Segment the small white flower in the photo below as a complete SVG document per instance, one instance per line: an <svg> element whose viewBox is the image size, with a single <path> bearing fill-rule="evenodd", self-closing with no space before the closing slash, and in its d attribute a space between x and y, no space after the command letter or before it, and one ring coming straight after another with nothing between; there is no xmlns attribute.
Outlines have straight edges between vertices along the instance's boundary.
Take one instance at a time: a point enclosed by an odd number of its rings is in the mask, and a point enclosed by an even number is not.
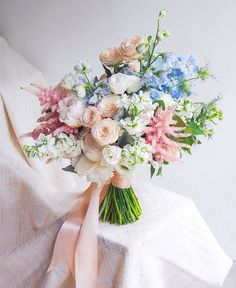
<svg viewBox="0 0 236 288"><path fill-rule="evenodd" d="M120 147L116 146L113 146L109 145L104 147L102 152L103 154L104 160L109 164L113 166L115 166L119 161L121 157L121 151L122 151Z"/></svg>
<svg viewBox="0 0 236 288"><path fill-rule="evenodd" d="M83 84L76 86L75 89L76 92L78 97L81 98L81 99L85 97L86 93L85 85Z"/></svg>
<svg viewBox="0 0 236 288"><path fill-rule="evenodd" d="M78 73L82 74L86 74L90 73L92 69L91 70L91 65L86 61L80 61L74 66L74 70Z"/></svg>
<svg viewBox="0 0 236 288"><path fill-rule="evenodd" d="M68 90L73 90L74 88L77 84L77 80L75 76L71 73L69 73L65 75L61 81L61 86Z"/></svg>

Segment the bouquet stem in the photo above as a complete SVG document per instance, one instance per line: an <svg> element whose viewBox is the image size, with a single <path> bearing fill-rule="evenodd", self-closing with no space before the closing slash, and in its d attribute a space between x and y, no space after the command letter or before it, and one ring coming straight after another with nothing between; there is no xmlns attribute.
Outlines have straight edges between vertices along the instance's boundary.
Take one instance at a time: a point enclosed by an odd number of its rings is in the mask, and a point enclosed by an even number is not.
<svg viewBox="0 0 236 288"><path fill-rule="evenodd" d="M130 223L137 221L142 213L142 209L141 208L137 197L134 192L133 188L131 186L127 188L119 188L110 183L106 195L100 205L100 218L102 222L109 222L112 224L117 224L122 225Z"/></svg>

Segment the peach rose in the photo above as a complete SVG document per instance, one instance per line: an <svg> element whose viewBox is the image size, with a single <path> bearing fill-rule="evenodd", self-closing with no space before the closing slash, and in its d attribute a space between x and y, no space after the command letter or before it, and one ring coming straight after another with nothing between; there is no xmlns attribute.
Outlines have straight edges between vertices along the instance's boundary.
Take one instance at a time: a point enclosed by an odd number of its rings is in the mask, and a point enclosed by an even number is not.
<svg viewBox="0 0 236 288"><path fill-rule="evenodd" d="M114 66L118 64L122 63L122 58L120 54L119 48L115 47L111 47L113 48L109 48L105 51L100 54L100 61L107 66L110 67Z"/></svg>
<svg viewBox="0 0 236 288"><path fill-rule="evenodd" d="M81 119L82 124L84 127L91 128L99 121L102 119L100 111L97 108L93 106L88 106L83 113Z"/></svg>
<svg viewBox="0 0 236 288"><path fill-rule="evenodd" d="M140 55L137 51L137 46L138 46L143 43L144 43L144 38L140 36L136 36L131 39L123 41L119 48L119 51L121 56L124 61L131 61L137 59Z"/></svg>
<svg viewBox="0 0 236 288"><path fill-rule="evenodd" d="M117 95L113 95L115 94L111 95L104 96L98 105L98 108L100 112L101 112L104 117L111 117L119 111L118 102L118 101L120 97Z"/></svg>
<svg viewBox="0 0 236 288"><path fill-rule="evenodd" d="M102 151L103 147L102 147L96 142L91 134L89 134L85 137L84 142L84 146L82 150L86 157L91 161L101 161L103 157L102 156Z"/></svg>
<svg viewBox="0 0 236 288"><path fill-rule="evenodd" d="M105 118L107 119L104 119L99 122L94 126L93 127L91 131L93 137L99 145L103 146L114 143L118 139L120 131L120 127L118 126L117 122L109 118Z"/></svg>

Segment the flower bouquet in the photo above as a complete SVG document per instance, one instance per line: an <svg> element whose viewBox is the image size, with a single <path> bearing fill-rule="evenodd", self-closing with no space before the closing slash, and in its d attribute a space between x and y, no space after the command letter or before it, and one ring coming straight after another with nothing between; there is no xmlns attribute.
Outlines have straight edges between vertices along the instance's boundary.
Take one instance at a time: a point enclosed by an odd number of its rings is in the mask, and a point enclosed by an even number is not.
<svg viewBox="0 0 236 288"><path fill-rule="evenodd" d="M160 27L160 21L165 15L165 11L160 11L157 23L157 28L155 36L142 37L136 36L129 40L125 40L120 46L111 48L100 54L100 60L104 69L105 73L99 77L92 77L90 65L85 62L80 62L74 66L74 72L65 75L58 85L53 88L43 88L33 84L27 89L37 96L42 107L42 114L38 120L39 124L32 132L25 135L33 138L33 145L25 145L24 149L28 157L38 157L48 162L55 160L68 159L71 163L64 170L76 173L80 176L86 176L89 182L96 186L102 188L105 184L106 190L100 202L100 220L121 225L134 222L139 219L142 212L139 202L129 180L133 171L138 165L149 164L151 175L161 175L163 166L180 159L185 152L191 154L191 148L195 145L200 143L200 136L212 137L213 133L212 126L216 124L216 120L222 120L222 111L216 108L218 98L207 103L191 100L195 82L203 81L212 76L206 66L199 66L196 60L192 55L181 57L169 52L163 52L160 47L160 42L171 34L167 31L162 31Z"/></svg>

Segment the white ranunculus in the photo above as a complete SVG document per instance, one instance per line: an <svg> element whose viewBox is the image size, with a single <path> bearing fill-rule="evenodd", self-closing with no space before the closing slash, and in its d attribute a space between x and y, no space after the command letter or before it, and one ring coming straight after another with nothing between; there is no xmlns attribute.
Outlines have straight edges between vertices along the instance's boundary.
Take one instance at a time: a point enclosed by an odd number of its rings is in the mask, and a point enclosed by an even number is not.
<svg viewBox="0 0 236 288"><path fill-rule="evenodd" d="M113 94L118 94L122 95L126 91L129 93L133 93L139 91L137 90L141 89L142 85L139 77L132 75L127 75L122 73L118 73L113 75L109 78L109 84L111 92L115 93Z"/></svg>
<svg viewBox="0 0 236 288"><path fill-rule="evenodd" d="M127 77L127 87L126 91L129 93L134 93L141 89L142 87L142 85L140 81L140 78L136 76L132 75L126 75Z"/></svg>
<svg viewBox="0 0 236 288"><path fill-rule="evenodd" d="M97 161L97 162L89 160L85 155L83 155L74 166L75 168L76 173L80 176L87 176L88 181L98 183L98 185L104 184L107 180L113 176L113 167L110 165L105 165L100 162L102 161Z"/></svg>
<svg viewBox="0 0 236 288"><path fill-rule="evenodd" d="M95 162L90 160L84 155L83 155L76 164L75 166L75 170L78 175L81 176L87 175L91 173L99 164L99 162Z"/></svg>
<svg viewBox="0 0 236 288"><path fill-rule="evenodd" d="M99 185L103 184L114 175L113 168L111 165L99 165L87 175L88 180L91 182L99 183L97 184Z"/></svg>
<svg viewBox="0 0 236 288"><path fill-rule="evenodd" d="M102 152L103 154L104 160L109 164L115 166L119 161L121 157L121 153L122 149L120 147L108 145L104 147Z"/></svg>
<svg viewBox="0 0 236 288"><path fill-rule="evenodd" d="M82 101L78 97L73 94L71 94L59 101L59 107L58 111L60 115L59 116L60 121L68 125L69 126L74 128L82 126L81 121L81 117L85 109L85 107Z"/></svg>
<svg viewBox="0 0 236 288"><path fill-rule="evenodd" d="M113 74L109 79L109 84L111 92L113 92L115 94L123 94L126 90L128 87L127 79L127 75L122 73L116 73L118 74Z"/></svg>

